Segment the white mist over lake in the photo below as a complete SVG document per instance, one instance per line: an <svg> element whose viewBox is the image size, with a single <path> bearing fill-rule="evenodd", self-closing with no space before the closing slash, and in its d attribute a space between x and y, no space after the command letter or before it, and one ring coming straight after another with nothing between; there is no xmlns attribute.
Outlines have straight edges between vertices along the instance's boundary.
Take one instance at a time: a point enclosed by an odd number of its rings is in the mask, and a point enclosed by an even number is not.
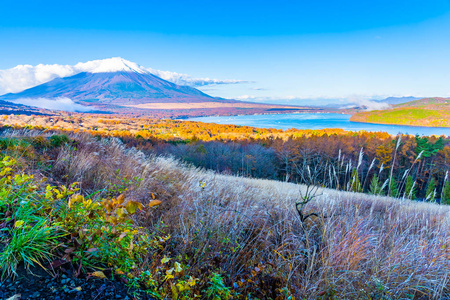
<svg viewBox="0 0 450 300"><path fill-rule="evenodd" d="M400 133L404 134L435 135L443 135L450 136L450 128L434 127L426 127L376 124L350 122L350 115L329 113L301 113L297 114L279 114L257 115L228 116L218 117L202 117L188 119L192 121L198 121L207 123L228 124L265 128L288 129L292 128L301 129L313 129L338 128L351 131L360 131L362 130L374 132L378 131L387 132L394 135Z"/></svg>

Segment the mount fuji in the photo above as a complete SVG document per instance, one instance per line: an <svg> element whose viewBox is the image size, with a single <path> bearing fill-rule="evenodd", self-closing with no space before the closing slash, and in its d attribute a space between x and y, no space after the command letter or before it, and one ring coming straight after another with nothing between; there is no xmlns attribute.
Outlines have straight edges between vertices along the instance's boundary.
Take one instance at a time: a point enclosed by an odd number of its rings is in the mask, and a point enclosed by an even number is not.
<svg viewBox="0 0 450 300"><path fill-rule="evenodd" d="M81 104L94 104L131 105L155 102L192 102L219 101L219 99L210 96L192 87L178 85L163 79L151 73L146 69L132 62L119 58L110 58L112 59L99 60L78 64L73 67L75 75L60 78L56 78L50 81L28 89L18 93L11 93L0 96L1 100L11 101L24 98L28 99L39 98L46 98L50 99L63 98L69 98Z"/></svg>
<svg viewBox="0 0 450 300"><path fill-rule="evenodd" d="M34 86L19 92L1 95L0 100L48 109L78 112L99 112L148 115L163 117L180 117L195 116L293 112L304 111L309 108L294 106L264 104L225 99L210 96L191 86L175 84L156 75L186 80L186 75L149 69L121 58L117 57L108 59L91 61L74 65L39 65L34 67L29 65L22 65L2 72L9 72L8 82L22 81L35 82ZM205 78L198 78L199 85L206 84L232 84L242 82L237 80L221 80ZM2 74L0 69L0 80Z"/></svg>

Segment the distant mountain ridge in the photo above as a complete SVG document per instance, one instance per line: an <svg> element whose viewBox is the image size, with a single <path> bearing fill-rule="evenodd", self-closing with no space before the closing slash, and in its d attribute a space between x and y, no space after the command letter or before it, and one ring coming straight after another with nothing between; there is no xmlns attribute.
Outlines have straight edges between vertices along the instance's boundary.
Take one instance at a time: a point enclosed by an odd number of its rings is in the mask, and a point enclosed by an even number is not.
<svg viewBox="0 0 450 300"><path fill-rule="evenodd" d="M398 104L404 103L416 100L423 99L420 97L406 96L408 97L390 97L383 99L379 100L375 100L375 102L385 103L393 105Z"/></svg>
<svg viewBox="0 0 450 300"><path fill-rule="evenodd" d="M448 109L450 106L450 98L434 97L430 98L424 98L418 99L404 103L401 103L394 106L395 107L419 107L429 109Z"/></svg>

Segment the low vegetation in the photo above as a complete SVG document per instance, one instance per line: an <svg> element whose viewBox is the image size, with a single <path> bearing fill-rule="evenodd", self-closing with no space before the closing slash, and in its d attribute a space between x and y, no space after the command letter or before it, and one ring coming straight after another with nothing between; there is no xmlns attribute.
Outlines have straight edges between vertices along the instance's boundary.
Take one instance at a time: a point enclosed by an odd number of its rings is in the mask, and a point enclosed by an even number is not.
<svg viewBox="0 0 450 300"><path fill-rule="evenodd" d="M432 201L445 202L450 200L444 192L448 176L450 161L450 136L436 136L426 137L407 135L393 136L383 132L352 132L339 129L309 130L284 130L258 128L243 126L210 124L198 122L171 120L160 120L115 116L71 114L67 116L4 116L3 123L13 128L33 128L43 130L55 130L59 132L86 132L98 137L116 137L130 147L135 147L147 154L173 156L185 162L221 173L307 184L305 175L309 172L307 166L317 174L319 184L323 187L347 191L357 191L375 194L370 184L378 184L377 193L402 198L427 199L429 195L427 191L434 180L433 193L437 194ZM406 183L409 179L415 188L407 191Z"/></svg>
<svg viewBox="0 0 450 300"><path fill-rule="evenodd" d="M356 122L361 122L383 124L392 124L416 126L443 127L450 127L450 100L443 98L426 98L424 99L418 100L396 105L390 109L365 112L359 112L352 116L350 120Z"/></svg>
<svg viewBox="0 0 450 300"><path fill-rule="evenodd" d="M14 275L18 268L39 265L55 273L61 265L72 265L75 277L85 275L118 279L157 298L187 299L440 299L450 296L449 280L450 272L450 206L409 200L357 193L361 179L353 178L353 193L311 186L322 179L311 165L305 167L310 173L298 173L309 185L225 175L183 164L179 161L143 152L128 146L115 137L96 137L80 133L56 134L49 131L8 130L1 136L0 189L0 258L3 277ZM396 190L390 181L388 191ZM408 188L415 189L414 179Z"/></svg>

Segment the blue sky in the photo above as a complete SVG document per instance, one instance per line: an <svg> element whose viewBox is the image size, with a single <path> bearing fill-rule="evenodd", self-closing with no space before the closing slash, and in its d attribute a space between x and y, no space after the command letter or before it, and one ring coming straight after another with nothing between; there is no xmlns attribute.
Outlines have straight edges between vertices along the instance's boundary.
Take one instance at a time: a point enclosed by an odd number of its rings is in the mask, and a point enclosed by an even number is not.
<svg viewBox="0 0 450 300"><path fill-rule="evenodd" d="M215 96L282 102L304 99L361 99L391 96L450 96L450 0L406 1L349 1L210 1L17 1L5 0L0 2L0 69L6 69L21 64L71 64L97 59L119 56L147 67L184 73L197 77L246 80L251 83L203 87L204 91Z"/></svg>

